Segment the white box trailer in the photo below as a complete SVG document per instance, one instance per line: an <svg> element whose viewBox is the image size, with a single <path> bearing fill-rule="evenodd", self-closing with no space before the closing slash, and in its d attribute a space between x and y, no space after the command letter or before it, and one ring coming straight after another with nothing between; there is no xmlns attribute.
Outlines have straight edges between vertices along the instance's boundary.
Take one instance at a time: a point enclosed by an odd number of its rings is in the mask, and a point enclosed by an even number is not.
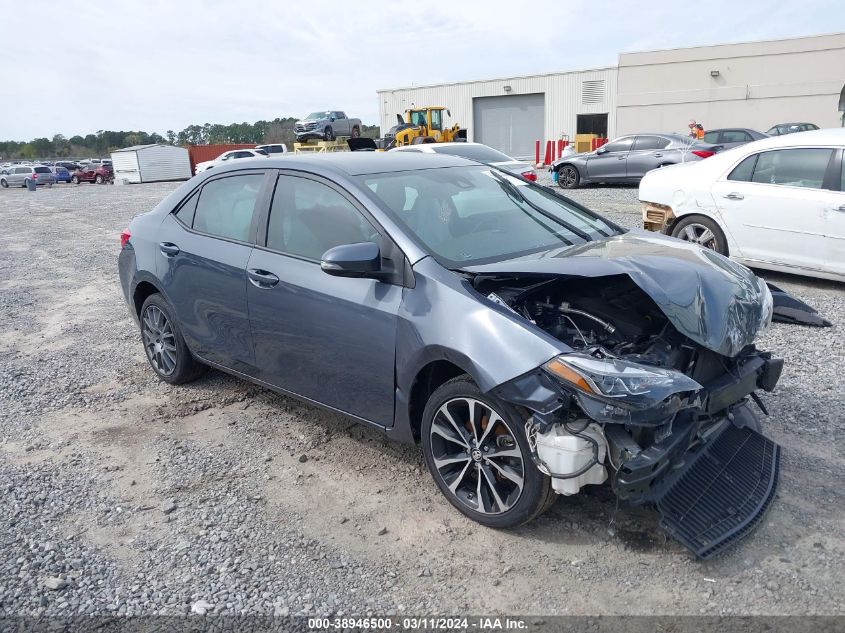
<svg viewBox="0 0 845 633"><path fill-rule="evenodd" d="M113 166L115 181L124 181L130 183L141 183L161 181L188 180L192 175L189 157L187 149L166 144L148 144L129 147L114 151L111 155Z"/></svg>

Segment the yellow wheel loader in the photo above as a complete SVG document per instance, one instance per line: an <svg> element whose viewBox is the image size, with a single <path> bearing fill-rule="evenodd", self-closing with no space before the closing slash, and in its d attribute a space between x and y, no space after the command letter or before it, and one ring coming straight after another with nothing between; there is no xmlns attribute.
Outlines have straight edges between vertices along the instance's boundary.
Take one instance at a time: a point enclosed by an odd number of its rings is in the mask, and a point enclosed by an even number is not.
<svg viewBox="0 0 845 633"><path fill-rule="evenodd" d="M434 106L420 108L413 108L405 111L405 118L397 114L398 123L394 126L380 139L355 138L348 141L350 147L353 151L362 150L380 150L384 151L400 146L423 143L434 143L458 141L466 139L466 130L462 130L457 123L449 127L444 127L444 111L447 116L452 116L446 107Z"/></svg>

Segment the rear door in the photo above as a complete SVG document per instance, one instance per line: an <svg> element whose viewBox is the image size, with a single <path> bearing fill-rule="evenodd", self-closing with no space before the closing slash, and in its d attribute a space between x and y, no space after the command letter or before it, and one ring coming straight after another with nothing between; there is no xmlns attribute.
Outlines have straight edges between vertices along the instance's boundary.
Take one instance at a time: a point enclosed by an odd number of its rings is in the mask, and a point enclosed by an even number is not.
<svg viewBox="0 0 845 633"><path fill-rule="evenodd" d="M758 261L817 270L822 264L826 247L826 209L831 203L831 191L825 189L834 152L828 148L785 148L755 153L743 160L724 177L712 186L713 199L726 225L738 244L740 256L751 262Z"/></svg>
<svg viewBox="0 0 845 633"><path fill-rule="evenodd" d="M190 349L201 358L247 374L254 374L254 356L246 296L246 266L253 248L258 211L267 201L268 176L264 170L244 170L209 179L173 213L167 216L161 225L157 267L158 277L163 280L165 293L175 308L181 329Z"/></svg>
<svg viewBox="0 0 845 633"><path fill-rule="evenodd" d="M591 180L618 180L625 179L627 175L626 160L636 137L630 137L623 137L605 145L601 148L587 157L587 177Z"/></svg>
<svg viewBox="0 0 845 633"><path fill-rule="evenodd" d="M659 167L667 162L663 150L670 144L670 140L656 135L638 135L635 140L626 160L626 177L633 180L641 179L647 172Z"/></svg>
<svg viewBox="0 0 845 633"><path fill-rule="evenodd" d="M298 173L282 172L278 178L266 228L266 245L257 247L249 259L247 292L257 368L261 379L278 387L385 427L392 426L395 390L394 372L397 317L403 289L400 285L371 279L333 277L321 271L320 261L324 252L337 245L373 241L381 245L383 260L393 245L359 203L328 181Z"/></svg>

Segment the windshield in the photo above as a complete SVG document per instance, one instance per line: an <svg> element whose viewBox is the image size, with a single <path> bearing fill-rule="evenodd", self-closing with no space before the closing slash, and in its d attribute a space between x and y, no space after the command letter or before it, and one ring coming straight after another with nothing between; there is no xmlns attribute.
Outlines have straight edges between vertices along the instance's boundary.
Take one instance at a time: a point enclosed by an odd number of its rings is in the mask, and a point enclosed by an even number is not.
<svg viewBox="0 0 845 633"><path fill-rule="evenodd" d="M306 116L305 119L319 119L328 118L330 113L327 111L320 112L313 112Z"/></svg>
<svg viewBox="0 0 845 633"><path fill-rule="evenodd" d="M527 183L496 169L472 166L362 175L359 180L385 208L446 267L454 268L508 259L537 252L572 246L616 234L620 231L608 222L535 185Z"/></svg>
<svg viewBox="0 0 845 633"><path fill-rule="evenodd" d="M498 151L483 145L473 145L459 144L461 145L437 146L432 148L435 153L446 154L465 158L485 163L504 162L513 162L514 159Z"/></svg>

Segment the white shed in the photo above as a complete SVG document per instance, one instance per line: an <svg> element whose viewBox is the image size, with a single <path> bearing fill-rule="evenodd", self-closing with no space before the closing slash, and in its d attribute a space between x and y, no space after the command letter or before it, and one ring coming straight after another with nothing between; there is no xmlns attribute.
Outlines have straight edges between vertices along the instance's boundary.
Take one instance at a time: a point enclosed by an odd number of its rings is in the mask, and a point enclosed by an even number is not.
<svg viewBox="0 0 845 633"><path fill-rule="evenodd" d="M124 180L130 183L138 183L159 181L188 180L192 175L188 151L187 149L166 144L150 144L133 146L111 152L115 179Z"/></svg>

